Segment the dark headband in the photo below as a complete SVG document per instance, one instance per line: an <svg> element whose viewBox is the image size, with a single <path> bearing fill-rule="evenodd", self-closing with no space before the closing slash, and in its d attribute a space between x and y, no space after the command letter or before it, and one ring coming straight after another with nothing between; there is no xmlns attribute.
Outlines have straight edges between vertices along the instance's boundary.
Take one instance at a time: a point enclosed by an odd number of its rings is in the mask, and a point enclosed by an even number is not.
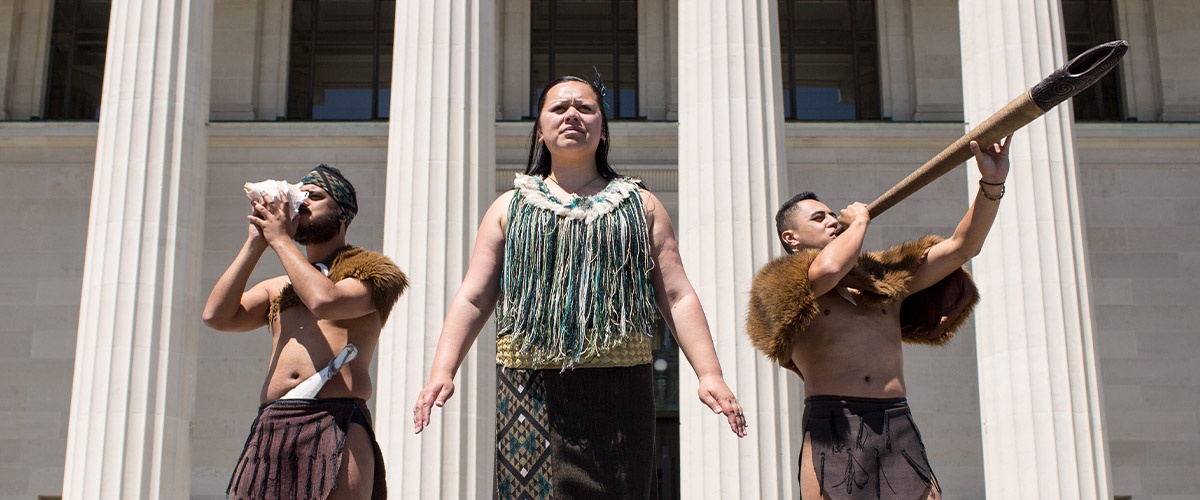
<svg viewBox="0 0 1200 500"><path fill-rule="evenodd" d="M301 184L310 184L324 189L335 201L341 209L348 227L358 210L355 190L351 183L346 179L338 169L325 164L321 164L308 173L305 177L300 180Z"/></svg>

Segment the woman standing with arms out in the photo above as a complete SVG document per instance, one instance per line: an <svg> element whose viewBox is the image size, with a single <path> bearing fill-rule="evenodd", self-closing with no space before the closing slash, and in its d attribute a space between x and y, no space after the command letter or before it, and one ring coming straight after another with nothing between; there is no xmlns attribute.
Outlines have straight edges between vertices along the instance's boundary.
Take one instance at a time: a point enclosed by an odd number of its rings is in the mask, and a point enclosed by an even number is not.
<svg viewBox="0 0 1200 500"><path fill-rule="evenodd" d="M497 441L494 492L496 498L650 498L653 494L654 409L650 341L657 307L699 377L699 397L713 412L724 414L734 434L745 436L747 426L738 402L725 383L700 301L684 272L670 219L661 202L634 179L620 176L608 165L608 123L603 107L603 87L573 76L551 81L541 92L525 175L516 176L514 189L497 198L484 216L467 273L445 319L428 382L414 406L414 430L418 433L428 424L432 406L442 407L454 392L453 377L494 308L497 316Z"/></svg>

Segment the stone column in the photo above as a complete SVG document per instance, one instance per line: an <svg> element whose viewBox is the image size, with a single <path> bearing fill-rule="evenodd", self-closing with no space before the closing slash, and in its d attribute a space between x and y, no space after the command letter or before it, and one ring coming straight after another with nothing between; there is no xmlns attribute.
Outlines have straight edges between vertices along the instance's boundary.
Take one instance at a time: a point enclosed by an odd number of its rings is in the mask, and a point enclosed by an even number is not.
<svg viewBox="0 0 1200 500"><path fill-rule="evenodd" d="M707 314L725 378L747 412L751 435L740 440L730 432L724 418L715 415L696 399L697 380L687 362L680 369L681 465L682 499L798 498L795 465L801 439L796 429L802 399L798 379L761 356L744 336L746 300L755 271L780 252L773 221L786 175L776 0L718 0L679 10L679 218L677 225L682 259Z"/></svg>
<svg viewBox="0 0 1200 500"><path fill-rule="evenodd" d="M497 78L501 83L498 89L500 97L500 108L498 118L506 120L518 120L531 114L531 93L530 76L531 54L531 0L502 0L499 4L503 10L498 16L501 21L498 28L499 34L497 38L499 49L498 60L501 66L496 68Z"/></svg>
<svg viewBox="0 0 1200 500"><path fill-rule="evenodd" d="M188 497L191 473L189 436L195 393L196 338L200 325L201 264L205 195L208 101L212 7L211 0L116 0L113 5L98 134L65 465L63 497L75 499L172 499Z"/></svg>
<svg viewBox="0 0 1200 500"><path fill-rule="evenodd" d="M879 57L881 81L882 113L883 117L896 121L912 121L915 97L914 80L913 34L911 33L912 3L908 0L887 2L878 2L876 7L878 11L878 38L882 43Z"/></svg>
<svg viewBox="0 0 1200 500"><path fill-rule="evenodd" d="M12 65L11 59L12 47L11 41L12 35L0 37L0 120L9 120L8 104L9 100L8 89L9 72ZM0 32L12 34L16 31L15 5L14 1L0 2Z"/></svg>
<svg viewBox="0 0 1200 500"><path fill-rule="evenodd" d="M7 64L5 79L0 85L4 88L2 96L3 120L24 120L43 114L45 87L49 72L47 68L51 33L53 1L17 1L8 3L9 12L1 15L11 16L11 28L2 31L7 38L6 57L0 58L0 64Z"/></svg>
<svg viewBox="0 0 1200 500"><path fill-rule="evenodd" d="M388 463L390 492L397 498L490 498L494 450L495 374L494 334L484 331L456 376L456 394L443 409L435 409L430 426L419 435L412 433L412 407L429 374L444 316L465 274L478 224L493 195L495 86L493 2L476 0L397 3L390 117L384 252L393 257L411 278L410 292L399 302L381 338L376 397L377 433Z"/></svg>
<svg viewBox="0 0 1200 500"><path fill-rule="evenodd" d="M676 52L672 46L677 40L675 31L677 22L672 16L673 12L671 0L644 0L637 3L638 15L638 86L639 116L643 116L650 120L671 120L677 117L668 115L676 74L676 65L674 59Z"/></svg>
<svg viewBox="0 0 1200 500"><path fill-rule="evenodd" d="M1091 305L1071 106L1063 104L1018 132L1011 153L1012 167L999 217L982 252L972 264L983 298L975 315L986 487L988 498L1033 498L1078 499L1109 498L1110 491L1097 358L1094 353ZM1015 0L1008 2L959 0L965 113L970 128L1066 62L1060 2L1056 0ZM973 162L969 166L968 192L973 199L979 176Z"/></svg>

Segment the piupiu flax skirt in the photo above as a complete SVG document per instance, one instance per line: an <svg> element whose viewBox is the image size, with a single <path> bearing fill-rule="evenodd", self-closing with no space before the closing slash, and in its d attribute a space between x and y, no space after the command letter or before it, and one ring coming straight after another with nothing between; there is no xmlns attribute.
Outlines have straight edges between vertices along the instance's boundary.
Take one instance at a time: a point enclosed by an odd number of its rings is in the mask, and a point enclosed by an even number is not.
<svg viewBox="0 0 1200 500"><path fill-rule="evenodd" d="M372 499L387 498L385 472L380 449L376 442L366 402L360 399L319 399L276 400L261 405L225 494L234 500L251 499L325 499L335 487L347 431L351 424L363 425L374 447L375 467Z"/></svg>
<svg viewBox="0 0 1200 500"><path fill-rule="evenodd" d="M805 460L812 460L821 492L833 500L924 500L936 483L922 440L905 398L889 398L885 399L839 396L813 396L806 399L803 420L804 432L811 437L811 457L800 456L801 468Z"/></svg>
<svg viewBox="0 0 1200 500"><path fill-rule="evenodd" d="M580 368L568 371L513 369L497 366L497 434L494 497L501 499L646 499L656 495L653 458L655 414L651 365L617 368Z"/></svg>

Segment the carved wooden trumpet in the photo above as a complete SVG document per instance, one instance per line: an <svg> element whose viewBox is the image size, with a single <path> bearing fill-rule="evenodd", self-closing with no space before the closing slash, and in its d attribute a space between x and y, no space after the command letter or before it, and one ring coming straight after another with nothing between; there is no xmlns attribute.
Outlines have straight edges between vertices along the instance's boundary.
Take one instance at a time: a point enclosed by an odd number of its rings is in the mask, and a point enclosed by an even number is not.
<svg viewBox="0 0 1200 500"><path fill-rule="evenodd" d="M1128 49L1128 43L1122 39L1093 47L1071 60L967 133L868 205L869 215L874 218L923 187L972 157L969 145L972 140L978 141L981 147L987 147L1031 122L1067 99L1090 87L1117 65Z"/></svg>

